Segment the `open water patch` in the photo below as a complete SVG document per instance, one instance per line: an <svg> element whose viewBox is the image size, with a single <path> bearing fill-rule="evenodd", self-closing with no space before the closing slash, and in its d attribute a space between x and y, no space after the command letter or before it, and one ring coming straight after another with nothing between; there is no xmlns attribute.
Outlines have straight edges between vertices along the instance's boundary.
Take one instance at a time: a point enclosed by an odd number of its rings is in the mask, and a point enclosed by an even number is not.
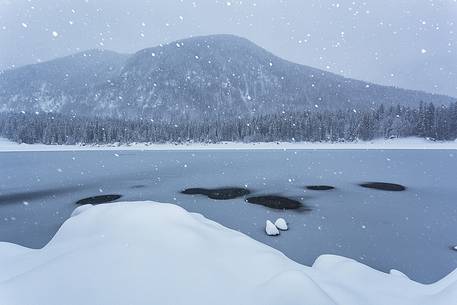
<svg viewBox="0 0 457 305"><path fill-rule="evenodd" d="M122 197L122 195L114 194L108 194L106 195L101 195L84 198L77 201L76 204L80 205L89 204L95 205L100 204L112 202Z"/></svg>
<svg viewBox="0 0 457 305"><path fill-rule="evenodd" d="M245 196L250 194L250 190L245 188L231 187L227 187L225 188L217 188L213 189L201 188L192 188L186 189L181 192L182 194L193 195L204 195L211 199L220 200L226 200L233 199Z"/></svg>
<svg viewBox="0 0 457 305"><path fill-rule="evenodd" d="M246 199L247 202L253 204L262 205L274 209L301 210L310 210L310 208L306 207L303 203L297 200L290 198L281 196L273 195L266 195L264 196L260 196L250 197Z"/></svg>
<svg viewBox="0 0 457 305"><path fill-rule="evenodd" d="M406 190L406 187L402 185L393 183L377 182L365 182L367 183L358 184L361 186L365 188L375 189L379 190L390 191L402 191Z"/></svg>
<svg viewBox="0 0 457 305"><path fill-rule="evenodd" d="M309 185L305 187L309 190L320 191L326 191L335 189L335 187L327 185Z"/></svg>

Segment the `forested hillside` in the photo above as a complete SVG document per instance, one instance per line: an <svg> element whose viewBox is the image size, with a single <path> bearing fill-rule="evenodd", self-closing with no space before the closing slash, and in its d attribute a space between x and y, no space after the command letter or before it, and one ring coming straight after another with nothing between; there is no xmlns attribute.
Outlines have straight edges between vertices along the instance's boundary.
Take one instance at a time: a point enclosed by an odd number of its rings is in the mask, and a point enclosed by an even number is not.
<svg viewBox="0 0 457 305"><path fill-rule="evenodd" d="M262 115L250 118L241 118L230 120L217 119L198 121L176 119L174 122L156 122L152 120L125 120L105 118L91 118L49 113L0 113L0 136L22 143L67 144L94 144L148 142L160 143L167 142L210 142L233 141L253 142L270 141L341 141L368 140L380 138L418 136L442 140L455 140L457 136L457 102L447 106L436 107L432 104L421 103L417 109L398 105L387 107L381 105L375 110L353 111L355 110L285 112L278 114Z"/></svg>

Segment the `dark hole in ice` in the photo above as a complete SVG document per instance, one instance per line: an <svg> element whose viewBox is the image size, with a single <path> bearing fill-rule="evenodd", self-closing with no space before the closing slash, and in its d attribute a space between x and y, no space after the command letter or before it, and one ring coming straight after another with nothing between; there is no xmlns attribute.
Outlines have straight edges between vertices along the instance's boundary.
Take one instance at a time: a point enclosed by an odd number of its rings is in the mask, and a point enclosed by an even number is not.
<svg viewBox="0 0 457 305"><path fill-rule="evenodd" d="M193 195L204 195L212 199L221 200L225 200L232 199L244 196L249 194L251 192L247 189L243 188L231 187L225 188L208 189L202 188L192 188L186 189L180 193L184 194Z"/></svg>
<svg viewBox="0 0 457 305"><path fill-rule="evenodd" d="M134 185L130 187L133 189L137 189L146 187L146 185Z"/></svg>
<svg viewBox="0 0 457 305"><path fill-rule="evenodd" d="M305 187L309 190L322 191L331 190L335 189L335 187L327 185L310 185Z"/></svg>
<svg viewBox="0 0 457 305"><path fill-rule="evenodd" d="M270 208L277 209L292 209L309 210L309 208L305 207L301 202L290 198L280 196L272 195L265 195L267 196L262 196L250 197L245 200L248 202L254 204L262 205Z"/></svg>
<svg viewBox="0 0 457 305"><path fill-rule="evenodd" d="M451 248L449 249L457 252L457 245L452 246L448 247Z"/></svg>
<svg viewBox="0 0 457 305"><path fill-rule="evenodd" d="M406 190L406 187L402 185L398 184L389 183L379 182L366 182L368 183L363 183L359 185L366 188L378 189L376 190L395 191L402 191Z"/></svg>
<svg viewBox="0 0 457 305"><path fill-rule="evenodd" d="M112 194L107 194L109 195L104 195L94 196L86 198L81 199L76 202L76 204L82 205L87 204L97 204L108 203L116 200L122 197L122 195Z"/></svg>
<svg viewBox="0 0 457 305"><path fill-rule="evenodd" d="M25 192L17 193L2 193L0 189L0 204L5 204L16 203L18 202L38 199L49 197L55 197L58 195L74 191L79 190L80 186L69 186L71 187L51 188L47 189L35 190Z"/></svg>

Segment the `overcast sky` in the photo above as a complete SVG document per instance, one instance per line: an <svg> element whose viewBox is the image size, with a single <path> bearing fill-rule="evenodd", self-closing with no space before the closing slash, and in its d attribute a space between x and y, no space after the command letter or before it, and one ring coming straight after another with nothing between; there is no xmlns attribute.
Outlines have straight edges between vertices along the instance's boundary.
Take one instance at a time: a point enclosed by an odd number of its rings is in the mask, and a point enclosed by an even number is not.
<svg viewBox="0 0 457 305"><path fill-rule="evenodd" d="M299 63L327 70L349 77L385 84L447 94L457 96L457 0L372 0L360 1L294 0L258 0L228 1L206 0L0 0L0 69L43 61L92 48L101 48L128 53L167 42L192 36L223 33L233 34L245 37L281 57Z"/></svg>

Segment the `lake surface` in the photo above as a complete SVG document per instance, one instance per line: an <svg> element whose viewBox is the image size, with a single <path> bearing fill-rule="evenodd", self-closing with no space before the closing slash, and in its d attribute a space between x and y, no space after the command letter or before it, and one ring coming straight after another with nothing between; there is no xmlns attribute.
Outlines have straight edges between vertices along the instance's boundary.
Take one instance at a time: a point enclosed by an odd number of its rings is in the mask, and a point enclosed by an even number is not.
<svg viewBox="0 0 457 305"><path fill-rule="evenodd" d="M309 265L320 255L329 253L350 257L379 270L388 271L392 268L400 270L413 279L425 283L436 281L457 268L457 251L450 250L450 246L457 245L457 151L444 150L227 150L213 151L89 151L67 152L0 152L0 240L37 248L46 244L75 208L77 200L98 195L118 194L123 196L116 201L152 200L177 204L192 212L197 212L228 227L238 230L281 251L297 262ZM228 200L213 200L204 195L192 195L180 193L187 188L217 188L238 187L251 191L248 195ZM248 196L280 196L300 201L307 209L279 210L245 202ZM277 237L267 237L264 231L266 219L274 221L280 217L287 219L290 229ZM365 188L358 185L367 182L389 182L406 186L406 190L395 192ZM310 190L305 187L312 186L334 186L333 190Z"/></svg>

